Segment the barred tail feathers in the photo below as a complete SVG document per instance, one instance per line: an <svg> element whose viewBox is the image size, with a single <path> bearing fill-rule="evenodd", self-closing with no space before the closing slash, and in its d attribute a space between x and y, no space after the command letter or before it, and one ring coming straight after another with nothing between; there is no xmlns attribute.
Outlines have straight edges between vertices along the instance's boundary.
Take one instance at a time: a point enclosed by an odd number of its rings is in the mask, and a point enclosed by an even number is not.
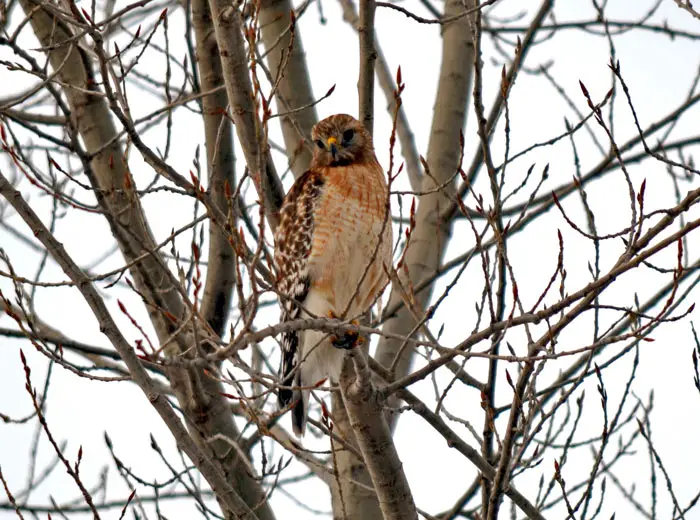
<svg viewBox="0 0 700 520"><path fill-rule="evenodd" d="M295 369L297 364L296 359L298 338L290 336L292 335L297 336L296 330L294 332L285 334L283 341L284 348L282 354L282 359L279 377L281 384L278 394L278 403L280 408L284 408L290 404L294 397L294 392L291 387L296 384Z"/></svg>
<svg viewBox="0 0 700 520"><path fill-rule="evenodd" d="M298 437L303 437L305 433L308 413L308 406L310 395L310 390L294 391L294 398L296 402L292 410L292 426L294 434Z"/></svg>
<svg viewBox="0 0 700 520"><path fill-rule="evenodd" d="M299 387L303 386L301 374L302 367L297 367L298 362L297 359L299 352L298 346L299 342L299 334L296 330L283 335L283 344L285 348L283 350L279 377L281 384L278 394L278 403L280 410L293 403L292 412L292 425L294 433L297 437L301 437L305 434L307 412L308 413L309 390L300 390Z"/></svg>

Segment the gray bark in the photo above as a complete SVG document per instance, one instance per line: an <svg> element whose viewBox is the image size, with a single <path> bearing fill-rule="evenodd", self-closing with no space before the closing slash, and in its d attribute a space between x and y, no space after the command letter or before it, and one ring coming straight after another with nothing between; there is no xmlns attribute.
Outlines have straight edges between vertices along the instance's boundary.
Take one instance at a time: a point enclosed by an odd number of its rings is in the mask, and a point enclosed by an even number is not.
<svg viewBox="0 0 700 520"><path fill-rule="evenodd" d="M313 93L309 76L301 35L298 26L294 30L293 43L290 29L292 5L289 0L262 0L260 12L260 21L262 40L266 50L268 67L273 78L278 80L276 98L279 112L288 114L280 117L281 126L289 163L295 179L307 170L312 156L309 141L312 127L318 121L315 106L309 106L313 101ZM284 69L279 68L282 63L286 63Z"/></svg>
<svg viewBox="0 0 700 520"><path fill-rule="evenodd" d="M242 147L246 163L253 179L260 199L263 204L268 222L274 231L278 222L277 214L284 197L284 192L271 157L264 127L257 107L258 99L253 89L248 64L248 59L243 32L243 21L240 12L225 0L210 0L209 3L220 53L227 95L229 101L238 139Z"/></svg>
<svg viewBox="0 0 700 520"><path fill-rule="evenodd" d="M352 367L346 362L341 379L340 388L344 404L355 438L363 456L367 473L369 473L384 520L417 520L418 516L409 485L392 438L390 429L385 419L384 404L371 381L371 374L366 363L365 354L359 349L351 353L354 362Z"/></svg>
<svg viewBox="0 0 700 520"><path fill-rule="evenodd" d="M455 175L459 162L460 152L460 135L466 123L469 94L473 70L473 56L474 50L468 15L443 27L442 59L427 156L427 162L431 175L423 175L422 191L429 191L442 184ZM437 191L421 196L416 213L416 224L405 259L411 284L415 287L424 279L434 275L440 265L449 237L449 226L440 219L441 212L449 203L449 196L455 191L451 183L441 192ZM409 335L416 325L416 321L409 309L402 305L397 314L386 321L385 330L394 334ZM403 342L382 337L375 357L383 366L390 367L399 353ZM412 356L411 349L404 349L396 366L395 373L396 379L406 375L410 367ZM447 0L444 16L451 16L463 11L465 5L459 0ZM432 283L416 294L416 302L423 310L429 301L432 291ZM393 290L388 306L390 308L403 303L399 291ZM395 417L388 419L391 429L395 427L396 421ZM466 7L473 7L475 2L470 0ZM402 278L405 286L410 285Z"/></svg>
<svg viewBox="0 0 700 520"><path fill-rule="evenodd" d="M205 135L206 156L208 171L208 190L211 200L223 215L227 215L229 202L225 195L225 183L229 184L231 191L235 191L235 161L232 130L230 121L225 115L228 103L226 92L220 89L202 98L201 104ZM209 249L206 281L201 308L201 315L218 335L223 335L230 308L235 280L235 272L233 252L226 235L219 226L209 225ZM204 0L192 0L192 19L195 36L201 92L211 92L224 83L219 51L214 32L208 2Z"/></svg>
<svg viewBox="0 0 700 520"><path fill-rule="evenodd" d="M339 445L334 445L334 459L336 476L331 489L334 520L351 520L378 519L382 518L382 512L368 472L363 461L358 458L353 452ZM332 403L334 430L352 446L357 446L357 442L340 392L333 392Z"/></svg>
<svg viewBox="0 0 700 520"><path fill-rule="evenodd" d="M64 90L71 112L72 122L85 144L86 152L95 156L85 168L124 257L130 262L155 249L155 242L142 210L138 196L134 193L135 184L127 169L121 148L116 138L117 133L107 102L94 90L96 83L88 55L76 45L64 43L72 37L72 30L65 21L29 0L23 0L21 4L25 13L31 13L31 25L37 37L47 52L51 64L63 83L75 87ZM218 434L234 440L239 436L219 383L197 371L168 370L171 383L184 412L190 417L189 426L196 425L190 432L202 451L192 460L208 478L222 473L238 495L252 508L257 508L258 518L274 519L260 486L245 470L245 463L223 443L210 445L204 440ZM146 255L130 269L136 287L147 300L151 319L161 342L168 341L175 327L162 311L183 320L188 312L177 281L172 275L159 253ZM190 330L190 334L179 334L176 340L182 350L187 350L196 336ZM215 470L202 469L204 464L215 464ZM175 414L164 405L158 412ZM231 509L231 503L223 501L224 510ZM118 349L120 354L127 363L123 349ZM161 395L153 398L165 401ZM202 452L209 455L202 459Z"/></svg>

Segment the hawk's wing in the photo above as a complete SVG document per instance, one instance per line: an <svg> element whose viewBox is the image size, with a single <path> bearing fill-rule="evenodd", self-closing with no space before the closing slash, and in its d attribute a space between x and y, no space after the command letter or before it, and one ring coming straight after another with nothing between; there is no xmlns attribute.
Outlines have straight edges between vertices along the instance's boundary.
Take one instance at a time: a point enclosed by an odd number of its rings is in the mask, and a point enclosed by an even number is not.
<svg viewBox="0 0 700 520"><path fill-rule="evenodd" d="M314 226L314 212L325 180L317 171L309 170L298 178L286 196L280 212L280 223L276 232L274 261L277 272L277 288L280 293L281 313L281 323L298 318L311 283L308 264L312 247ZM300 331L287 331L282 334L281 342L282 348L282 360L280 370L281 384L286 387L292 386L298 361L299 339ZM281 407L287 406L293 399L293 391L288 388L279 388L279 403Z"/></svg>

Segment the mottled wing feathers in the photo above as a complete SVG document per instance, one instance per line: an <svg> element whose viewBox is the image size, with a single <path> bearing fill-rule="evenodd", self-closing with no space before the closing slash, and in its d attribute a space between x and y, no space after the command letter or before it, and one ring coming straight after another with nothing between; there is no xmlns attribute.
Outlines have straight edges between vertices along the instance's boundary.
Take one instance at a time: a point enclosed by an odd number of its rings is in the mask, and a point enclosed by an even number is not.
<svg viewBox="0 0 700 520"><path fill-rule="evenodd" d="M287 195L280 211L280 223L275 236L275 252L274 259L277 272L277 288L281 296L281 323L298 318L304 301L308 293L310 285L308 262L311 251L314 226L314 212L324 181L321 175L313 170L308 170L294 184ZM283 333L281 338L282 352L282 361L280 371L281 384L287 387L292 386L294 381L294 373L298 363L300 331L288 331ZM285 407L292 401L294 393L291 389L280 388L279 395L280 406Z"/></svg>

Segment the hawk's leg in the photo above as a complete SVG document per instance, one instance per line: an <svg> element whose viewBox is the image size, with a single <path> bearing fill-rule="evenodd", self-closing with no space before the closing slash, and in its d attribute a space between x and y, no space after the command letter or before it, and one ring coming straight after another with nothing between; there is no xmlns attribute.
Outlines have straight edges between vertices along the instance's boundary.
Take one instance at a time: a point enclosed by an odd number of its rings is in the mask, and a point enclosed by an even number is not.
<svg viewBox="0 0 700 520"><path fill-rule="evenodd" d="M336 348L346 350L353 349L356 345L360 345L364 342L364 338L360 337L358 332L352 331L347 331L340 337L334 334L330 336L330 343ZM328 314L329 318L333 319L337 319L336 315L331 310ZM356 320L352 320L351 324L356 326L360 323Z"/></svg>
<svg viewBox="0 0 700 520"><path fill-rule="evenodd" d="M362 340L359 336L357 332L351 331L347 331L341 337L333 336L331 340L332 345L337 348L347 350L354 348L357 344L361 344Z"/></svg>

